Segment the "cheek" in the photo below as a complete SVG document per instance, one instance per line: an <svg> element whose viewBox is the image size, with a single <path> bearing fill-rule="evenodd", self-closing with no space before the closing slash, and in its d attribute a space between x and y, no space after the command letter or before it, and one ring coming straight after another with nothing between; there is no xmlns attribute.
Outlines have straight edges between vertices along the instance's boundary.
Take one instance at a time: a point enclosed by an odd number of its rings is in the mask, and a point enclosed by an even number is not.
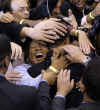
<svg viewBox="0 0 100 110"><path fill-rule="evenodd" d="M48 50L47 48L44 48L42 49L43 53L47 54Z"/></svg>

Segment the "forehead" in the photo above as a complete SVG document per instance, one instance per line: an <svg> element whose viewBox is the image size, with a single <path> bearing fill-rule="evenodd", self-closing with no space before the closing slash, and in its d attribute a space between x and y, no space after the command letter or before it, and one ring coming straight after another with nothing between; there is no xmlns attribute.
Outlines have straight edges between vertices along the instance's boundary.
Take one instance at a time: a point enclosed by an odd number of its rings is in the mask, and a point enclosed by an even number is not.
<svg viewBox="0 0 100 110"><path fill-rule="evenodd" d="M40 45L43 46L47 47L46 46L46 43L41 41L32 41L30 44L31 49L32 47L36 47Z"/></svg>
<svg viewBox="0 0 100 110"><path fill-rule="evenodd" d="M28 3L27 0L12 0L11 3L11 5L12 9L16 9L22 7L28 7Z"/></svg>

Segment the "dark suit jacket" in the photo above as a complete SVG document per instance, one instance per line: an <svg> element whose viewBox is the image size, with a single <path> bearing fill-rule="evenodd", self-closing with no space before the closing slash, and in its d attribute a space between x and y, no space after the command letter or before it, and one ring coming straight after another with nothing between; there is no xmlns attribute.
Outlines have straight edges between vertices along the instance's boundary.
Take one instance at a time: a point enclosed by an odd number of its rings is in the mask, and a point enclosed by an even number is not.
<svg viewBox="0 0 100 110"><path fill-rule="evenodd" d="M1 23L0 21L0 33L3 33L7 35L11 41L12 41L22 46L23 47L25 47L25 43L24 45L25 42L23 42L22 43L20 34L23 27L28 27L28 25L22 24L24 25L13 23L15 22L9 23ZM28 39L30 38L26 38L26 40Z"/></svg>
<svg viewBox="0 0 100 110"><path fill-rule="evenodd" d="M100 110L100 103L84 103L86 104L81 104L80 106L76 108L72 108L68 109L67 110ZM56 97L56 99L55 97L52 103L52 110L65 110L65 99Z"/></svg>
<svg viewBox="0 0 100 110"><path fill-rule="evenodd" d="M0 110L48 110L50 102L51 101L49 97L49 85L45 82L41 82L39 86L39 90L37 90L33 87L23 86L19 86L9 83L5 78L1 77L0 78Z"/></svg>

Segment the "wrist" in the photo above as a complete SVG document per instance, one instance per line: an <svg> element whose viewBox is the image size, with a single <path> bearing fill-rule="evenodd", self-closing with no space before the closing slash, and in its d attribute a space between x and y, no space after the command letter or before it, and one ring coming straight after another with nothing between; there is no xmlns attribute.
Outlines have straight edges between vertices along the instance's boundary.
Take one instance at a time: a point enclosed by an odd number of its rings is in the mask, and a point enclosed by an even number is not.
<svg viewBox="0 0 100 110"><path fill-rule="evenodd" d="M23 27L20 33L21 37L29 36L28 35L28 33L27 35L29 28L27 27Z"/></svg>
<svg viewBox="0 0 100 110"><path fill-rule="evenodd" d="M66 93L63 91L57 91L56 95L60 95L64 96L64 97L68 95L68 93Z"/></svg>
<svg viewBox="0 0 100 110"><path fill-rule="evenodd" d="M85 59L86 61L86 56L85 55L81 55L79 62L80 63L84 63Z"/></svg>

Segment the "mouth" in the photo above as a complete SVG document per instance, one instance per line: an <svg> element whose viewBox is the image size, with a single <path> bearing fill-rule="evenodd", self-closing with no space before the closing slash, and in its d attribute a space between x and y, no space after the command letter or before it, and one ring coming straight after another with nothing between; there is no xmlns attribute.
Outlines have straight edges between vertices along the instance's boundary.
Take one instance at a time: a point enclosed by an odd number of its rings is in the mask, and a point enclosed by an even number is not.
<svg viewBox="0 0 100 110"><path fill-rule="evenodd" d="M43 54L42 53L38 53L37 55L36 53L36 58L38 58L38 59L43 57Z"/></svg>

